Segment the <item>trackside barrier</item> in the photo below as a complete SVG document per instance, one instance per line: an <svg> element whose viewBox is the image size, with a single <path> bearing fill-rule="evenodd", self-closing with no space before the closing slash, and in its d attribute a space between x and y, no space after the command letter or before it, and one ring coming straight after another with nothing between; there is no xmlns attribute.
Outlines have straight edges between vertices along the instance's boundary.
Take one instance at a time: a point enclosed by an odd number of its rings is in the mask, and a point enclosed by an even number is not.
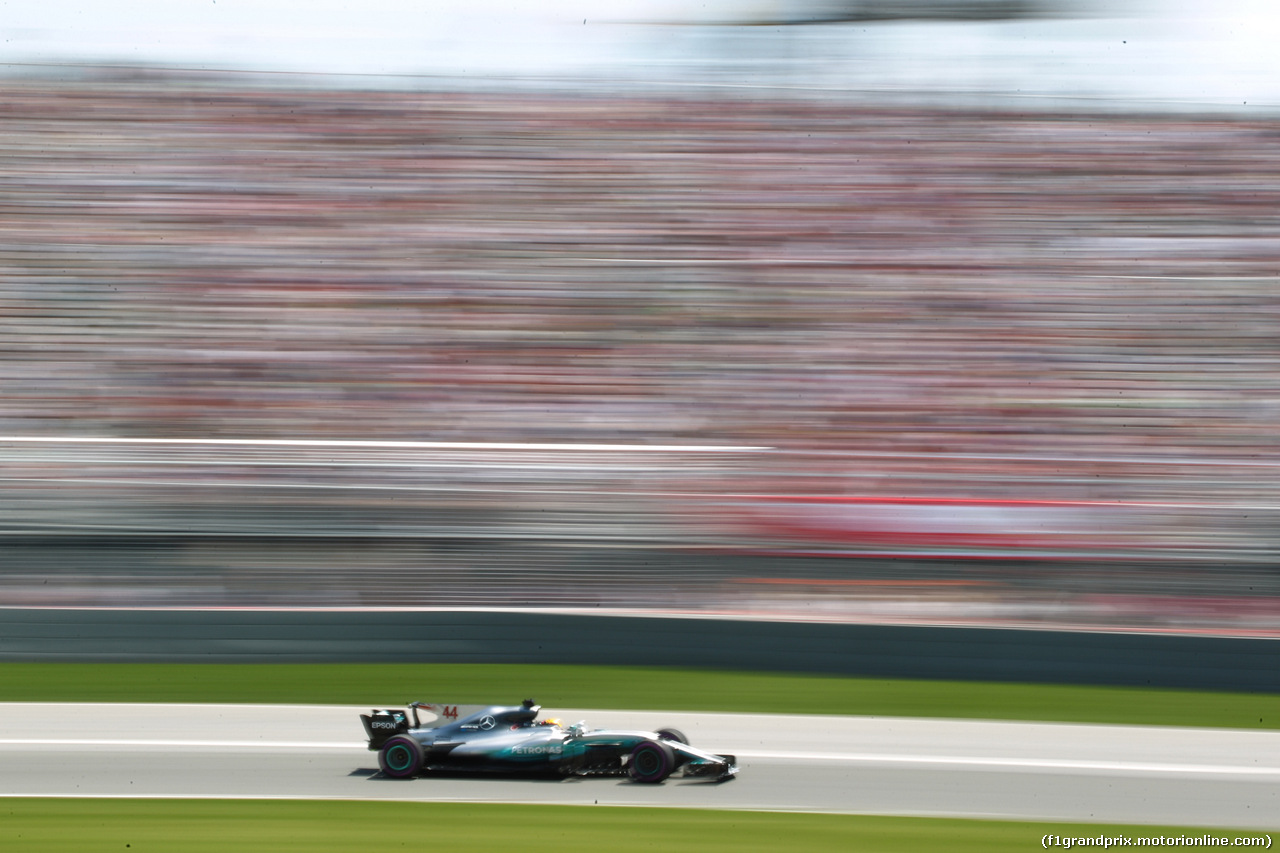
<svg viewBox="0 0 1280 853"><path fill-rule="evenodd" d="M0 661L271 662L519 662L691 667L911 678L1173 687L1280 692L1280 639L955 627L928 627L591 614L539 611L410 610L387 611L0 609Z"/></svg>

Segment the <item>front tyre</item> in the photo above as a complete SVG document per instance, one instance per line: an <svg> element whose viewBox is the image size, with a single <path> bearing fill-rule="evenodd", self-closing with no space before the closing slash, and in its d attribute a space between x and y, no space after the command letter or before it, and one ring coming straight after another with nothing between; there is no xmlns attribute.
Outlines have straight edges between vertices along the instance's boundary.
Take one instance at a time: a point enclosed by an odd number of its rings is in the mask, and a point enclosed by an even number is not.
<svg viewBox="0 0 1280 853"><path fill-rule="evenodd" d="M628 770L631 779L637 782L653 784L663 782L676 767L675 753L668 744L657 741L646 740L637 745L631 752Z"/></svg>
<svg viewBox="0 0 1280 853"><path fill-rule="evenodd" d="M385 775L395 778L411 778L421 771L424 761L424 754L421 744L414 738L404 735L396 735L386 740L379 753L379 765Z"/></svg>
<svg viewBox="0 0 1280 853"><path fill-rule="evenodd" d="M659 737L665 740L677 742L686 745L690 743L686 735L678 729L670 728L659 729L655 732Z"/></svg>

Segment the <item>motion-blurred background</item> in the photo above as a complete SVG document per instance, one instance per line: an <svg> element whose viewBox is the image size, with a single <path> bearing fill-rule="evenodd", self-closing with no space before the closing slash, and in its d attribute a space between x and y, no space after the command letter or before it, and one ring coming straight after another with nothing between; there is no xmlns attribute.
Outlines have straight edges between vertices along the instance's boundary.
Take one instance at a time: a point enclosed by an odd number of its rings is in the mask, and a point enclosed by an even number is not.
<svg viewBox="0 0 1280 853"><path fill-rule="evenodd" d="M883 0L612 4L601 20L583 3L394 4L140 3L117 5L8 2L0 28L0 606L586 607L898 622L1074 625L1264 634L1280 632L1280 442L1280 62L1271 48L1280 29L1264 3L1092 4L1070 0Z"/></svg>

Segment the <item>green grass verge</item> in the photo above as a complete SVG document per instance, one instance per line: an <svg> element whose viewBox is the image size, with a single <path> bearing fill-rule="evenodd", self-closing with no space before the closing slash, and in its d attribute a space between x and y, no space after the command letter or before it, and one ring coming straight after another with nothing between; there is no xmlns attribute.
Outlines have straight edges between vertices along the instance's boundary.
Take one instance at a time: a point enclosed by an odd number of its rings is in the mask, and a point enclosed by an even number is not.
<svg viewBox="0 0 1280 853"><path fill-rule="evenodd" d="M543 665L451 664L132 664L0 663L0 701L57 702L178 702L398 705L414 699L463 703L514 703L531 696L549 709L578 708L967 718L1267 729L1280 729L1280 694L1218 693L1182 690L875 679L671 669Z"/></svg>
<svg viewBox="0 0 1280 853"><path fill-rule="evenodd" d="M0 799L0 849L36 853L47 851L110 851L184 853L327 851L445 850L451 853L500 850L541 853L713 850L776 851L888 853L1026 851L1040 848L1044 834L1074 837L1172 835L1234 837L1250 834L1219 830L833 815L604 807L326 801Z"/></svg>

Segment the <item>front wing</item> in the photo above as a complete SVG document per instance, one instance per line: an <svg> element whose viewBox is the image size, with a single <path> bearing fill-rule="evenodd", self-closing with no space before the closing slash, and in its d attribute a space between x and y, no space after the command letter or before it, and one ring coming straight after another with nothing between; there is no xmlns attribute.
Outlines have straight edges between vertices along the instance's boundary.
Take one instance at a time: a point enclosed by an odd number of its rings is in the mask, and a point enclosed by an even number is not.
<svg viewBox="0 0 1280 853"><path fill-rule="evenodd" d="M682 760L682 768L684 777L696 777L713 778L719 780L727 779L737 774L738 768L735 755L718 755L700 750L687 744L668 742L672 749Z"/></svg>

